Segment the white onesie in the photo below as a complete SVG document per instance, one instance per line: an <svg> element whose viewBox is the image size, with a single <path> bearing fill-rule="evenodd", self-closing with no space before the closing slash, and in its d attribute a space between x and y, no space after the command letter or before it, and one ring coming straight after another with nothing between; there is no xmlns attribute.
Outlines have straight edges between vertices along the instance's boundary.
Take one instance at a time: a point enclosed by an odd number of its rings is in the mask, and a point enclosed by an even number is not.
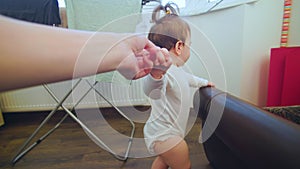
<svg viewBox="0 0 300 169"><path fill-rule="evenodd" d="M144 127L144 132L145 142L148 149L151 154L155 154L153 147L156 140L157 141L164 141L173 136L180 136L181 138L185 137L187 123L189 115L191 99L192 99L191 93L190 91L192 86L197 88L208 85L208 81L204 79L198 77L184 71L182 67L179 67L172 65L162 79L156 80L151 75L145 76L144 84L143 88L146 95L150 96L151 106L152 110L150 116L147 121Z"/></svg>

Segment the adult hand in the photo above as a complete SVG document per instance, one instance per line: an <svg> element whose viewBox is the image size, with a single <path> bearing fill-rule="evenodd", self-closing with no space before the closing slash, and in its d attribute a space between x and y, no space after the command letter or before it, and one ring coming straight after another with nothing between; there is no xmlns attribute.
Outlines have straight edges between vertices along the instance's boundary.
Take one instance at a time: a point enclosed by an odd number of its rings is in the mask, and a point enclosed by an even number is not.
<svg viewBox="0 0 300 169"><path fill-rule="evenodd" d="M117 69L122 75L128 79L137 79L145 76L151 72L154 67L157 69L164 70L164 72L169 68L172 62L169 53L166 49L161 49L155 45L145 37L137 36L136 36L126 40L127 47L131 49L129 54L120 64Z"/></svg>

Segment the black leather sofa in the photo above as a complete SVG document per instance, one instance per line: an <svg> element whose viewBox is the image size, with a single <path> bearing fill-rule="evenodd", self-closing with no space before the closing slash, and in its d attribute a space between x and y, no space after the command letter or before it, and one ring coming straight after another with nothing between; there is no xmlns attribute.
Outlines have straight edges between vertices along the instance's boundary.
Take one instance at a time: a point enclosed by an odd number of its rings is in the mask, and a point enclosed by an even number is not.
<svg viewBox="0 0 300 169"><path fill-rule="evenodd" d="M202 143L207 157L212 167L216 169L300 169L300 125L287 120L264 110L256 106L215 88L205 87L206 88L201 88L194 94L194 107L198 113L202 120L202 131L205 124L214 123L211 117L221 117L215 130L211 130L212 135L207 140ZM221 111L209 111L214 109L214 107L220 107L215 110L223 110Z"/></svg>

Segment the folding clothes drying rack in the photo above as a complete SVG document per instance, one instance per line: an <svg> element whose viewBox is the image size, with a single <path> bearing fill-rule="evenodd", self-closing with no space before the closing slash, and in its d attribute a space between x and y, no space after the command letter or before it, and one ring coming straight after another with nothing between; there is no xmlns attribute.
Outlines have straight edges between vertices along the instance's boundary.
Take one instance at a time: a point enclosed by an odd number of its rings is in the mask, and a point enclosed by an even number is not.
<svg viewBox="0 0 300 169"><path fill-rule="evenodd" d="M112 154L117 159L122 161L126 161L128 158L129 153L132 143L135 131L135 125L133 121L129 118L117 107L98 91L95 87L95 85L99 82L97 81L96 80L94 84L91 84L87 79L86 81L90 86L90 87L74 105L70 110L63 105L64 101L72 94L72 92L79 84L83 79L78 79L77 81L61 100L59 100L46 83L43 86L46 90L57 103L55 107L42 122L20 148L16 155L12 160L11 162L13 165L17 162L25 155L44 140L59 127L64 120L69 116L79 124L90 136L98 142ZM128 140L128 145L124 156L116 155L118 154L113 153L113 150L108 146L100 139L81 121L75 116L72 112L75 108L82 100L92 89L94 89L96 93L100 96L108 103L114 108L116 109L119 114L129 121L132 126L130 137ZM28 145L38 133L42 127L46 124L57 111L60 107L66 112L66 113L56 125L45 133L44 135L37 139L34 143L29 146Z"/></svg>

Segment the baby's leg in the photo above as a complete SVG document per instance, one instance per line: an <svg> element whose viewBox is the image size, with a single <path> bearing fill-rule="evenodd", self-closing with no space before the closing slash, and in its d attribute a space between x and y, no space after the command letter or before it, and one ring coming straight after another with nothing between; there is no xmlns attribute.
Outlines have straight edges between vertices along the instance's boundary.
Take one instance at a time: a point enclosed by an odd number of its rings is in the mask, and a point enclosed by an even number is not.
<svg viewBox="0 0 300 169"><path fill-rule="evenodd" d="M168 166L163 160L160 156L157 156L152 164L152 165L151 169L168 169Z"/></svg>
<svg viewBox="0 0 300 169"><path fill-rule="evenodd" d="M189 152L188 147L184 139L178 137L174 137L162 142L156 142L154 148L156 152L160 152L159 154L159 158L166 164L173 169L190 169L191 167L191 165L189 157Z"/></svg>

